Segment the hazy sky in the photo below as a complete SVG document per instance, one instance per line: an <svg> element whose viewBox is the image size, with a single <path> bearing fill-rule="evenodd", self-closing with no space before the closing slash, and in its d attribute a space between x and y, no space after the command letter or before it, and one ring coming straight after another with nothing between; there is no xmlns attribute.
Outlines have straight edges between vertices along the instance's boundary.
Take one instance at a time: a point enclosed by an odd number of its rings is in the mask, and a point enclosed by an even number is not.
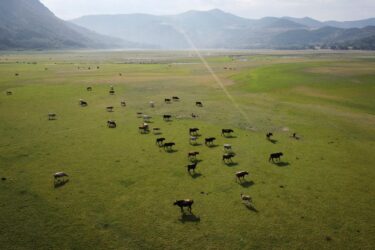
<svg viewBox="0 0 375 250"><path fill-rule="evenodd" d="M206 10L216 8L241 16L251 18L258 18L266 16L289 16L300 17L309 16L321 20L352 20L375 17L375 0L40 0L59 17L65 19L70 19L91 14L117 14L138 13L161 14L177 14L191 9L200 10Z"/></svg>

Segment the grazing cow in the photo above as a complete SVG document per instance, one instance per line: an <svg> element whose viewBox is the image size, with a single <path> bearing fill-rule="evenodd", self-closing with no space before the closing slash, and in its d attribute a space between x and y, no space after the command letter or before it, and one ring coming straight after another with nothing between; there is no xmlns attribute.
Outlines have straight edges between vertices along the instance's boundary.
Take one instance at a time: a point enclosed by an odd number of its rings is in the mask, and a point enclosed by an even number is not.
<svg viewBox="0 0 375 250"><path fill-rule="evenodd" d="M224 144L223 148L224 146L224 149L225 152L229 152L233 149L232 148L231 144Z"/></svg>
<svg viewBox="0 0 375 250"><path fill-rule="evenodd" d="M203 103L199 101L197 101L196 104L197 107L203 107Z"/></svg>
<svg viewBox="0 0 375 250"><path fill-rule="evenodd" d="M54 113L49 113L48 116L48 120L55 120L57 115Z"/></svg>
<svg viewBox="0 0 375 250"><path fill-rule="evenodd" d="M241 199L244 203L245 202L251 203L252 202L252 198L248 195L245 195L241 193L240 197L241 195Z"/></svg>
<svg viewBox="0 0 375 250"><path fill-rule="evenodd" d="M87 91L92 91L92 87L87 87Z"/></svg>
<svg viewBox="0 0 375 250"><path fill-rule="evenodd" d="M164 103L170 104L171 103L171 99L167 98L166 97L164 101L166 102Z"/></svg>
<svg viewBox="0 0 375 250"><path fill-rule="evenodd" d="M213 142L217 139L214 137L207 137L209 138L205 138L205 145L213 145Z"/></svg>
<svg viewBox="0 0 375 250"><path fill-rule="evenodd" d="M142 112L137 112L137 116L138 118L142 118L143 114Z"/></svg>
<svg viewBox="0 0 375 250"><path fill-rule="evenodd" d="M270 132L266 134L267 139L270 140L271 140L271 138L273 135L274 134Z"/></svg>
<svg viewBox="0 0 375 250"><path fill-rule="evenodd" d="M114 95L115 93L115 91L114 90L110 90L109 93L110 95Z"/></svg>
<svg viewBox="0 0 375 250"><path fill-rule="evenodd" d="M6 95L8 95L8 96L13 94L12 91L6 91Z"/></svg>
<svg viewBox="0 0 375 250"><path fill-rule="evenodd" d="M174 142L167 142L169 143L164 143L163 148L164 146L164 150L172 150L172 147L176 145L175 144Z"/></svg>
<svg viewBox="0 0 375 250"><path fill-rule="evenodd" d="M55 181L60 179L61 178L68 177L68 175L66 173L62 172L58 172L54 174L53 175Z"/></svg>
<svg viewBox="0 0 375 250"><path fill-rule="evenodd" d="M193 113L191 113L191 117L193 118L197 118L199 116Z"/></svg>
<svg viewBox="0 0 375 250"><path fill-rule="evenodd" d="M187 172L188 170L189 174L192 169L194 173L197 166L198 162L193 162L195 163L191 163L187 165Z"/></svg>
<svg viewBox="0 0 375 250"><path fill-rule="evenodd" d="M180 98L176 96L174 96L172 97L173 101L180 101Z"/></svg>
<svg viewBox="0 0 375 250"><path fill-rule="evenodd" d="M184 207L188 207L188 208L191 213L192 209L192 206L194 202L195 201L188 199L184 199L186 200L176 200L173 205L176 205L180 207L182 213Z"/></svg>
<svg viewBox="0 0 375 250"><path fill-rule="evenodd" d="M149 127L147 123L142 124L144 125L139 126L139 129L140 133L144 134L142 133L148 133L149 131Z"/></svg>
<svg viewBox="0 0 375 250"><path fill-rule="evenodd" d="M240 180L238 181L244 180L245 176L249 174L247 171L240 171L235 174L236 176L236 180Z"/></svg>
<svg viewBox="0 0 375 250"><path fill-rule="evenodd" d="M126 102L125 101L121 101L121 105L122 107L126 107Z"/></svg>
<svg viewBox="0 0 375 250"><path fill-rule="evenodd" d="M155 107L155 103L152 101L150 101L149 104L150 107L153 108Z"/></svg>
<svg viewBox="0 0 375 250"><path fill-rule="evenodd" d="M160 147L164 145L165 138L157 138L156 141L156 145L158 145Z"/></svg>
<svg viewBox="0 0 375 250"><path fill-rule="evenodd" d="M89 106L88 105L88 103L82 99L79 100L79 105L83 107Z"/></svg>
<svg viewBox="0 0 375 250"><path fill-rule="evenodd" d="M15 73L15 76L19 76L19 73Z"/></svg>
<svg viewBox="0 0 375 250"><path fill-rule="evenodd" d="M189 143L192 144L197 144L198 137L194 136L190 136Z"/></svg>
<svg viewBox="0 0 375 250"><path fill-rule="evenodd" d="M222 162L223 160L226 164L229 160L229 162L232 162L232 158L236 155L233 153L227 153L222 156Z"/></svg>
<svg viewBox="0 0 375 250"><path fill-rule="evenodd" d="M281 156L283 156L283 153L281 152L277 153L274 153L270 154L269 161L273 160L272 161L273 163L275 159L279 161L281 160Z"/></svg>
<svg viewBox="0 0 375 250"><path fill-rule="evenodd" d="M170 121L172 117L171 115L163 115L163 120L166 121Z"/></svg>
<svg viewBox="0 0 375 250"><path fill-rule="evenodd" d="M114 107L113 106L109 106L105 108L107 109L106 110L109 112L113 112Z"/></svg>
<svg viewBox="0 0 375 250"><path fill-rule="evenodd" d="M197 155L199 155L199 152L195 151L192 151L188 152L188 159L196 159Z"/></svg>
<svg viewBox="0 0 375 250"><path fill-rule="evenodd" d="M190 128L189 130L189 134L191 135L195 134L193 135L198 135L198 133L199 129L197 128Z"/></svg>
<svg viewBox="0 0 375 250"><path fill-rule="evenodd" d="M108 128L116 128L117 126L116 122L112 120L108 120L107 123Z"/></svg>
<svg viewBox="0 0 375 250"><path fill-rule="evenodd" d="M230 134L234 132L232 129L222 129L222 131L221 135L224 136L230 135Z"/></svg>

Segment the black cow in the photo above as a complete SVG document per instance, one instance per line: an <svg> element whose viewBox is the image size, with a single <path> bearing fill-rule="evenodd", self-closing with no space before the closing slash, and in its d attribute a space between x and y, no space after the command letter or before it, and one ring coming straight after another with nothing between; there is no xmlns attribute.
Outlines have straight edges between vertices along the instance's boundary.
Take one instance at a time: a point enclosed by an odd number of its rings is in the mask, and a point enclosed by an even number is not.
<svg viewBox="0 0 375 250"><path fill-rule="evenodd" d="M196 104L197 107L203 107L203 103L199 101L197 101Z"/></svg>
<svg viewBox="0 0 375 250"><path fill-rule="evenodd" d="M215 137L208 137L210 138L205 138L205 145L212 145L213 143L216 139Z"/></svg>
<svg viewBox="0 0 375 250"><path fill-rule="evenodd" d="M163 115L163 120L166 121L170 121L172 117L171 115Z"/></svg>
<svg viewBox="0 0 375 250"><path fill-rule="evenodd" d="M176 145L175 144L174 142L167 142L169 143L164 143L163 147L164 147L165 150L172 150L172 147Z"/></svg>
<svg viewBox="0 0 375 250"><path fill-rule="evenodd" d="M171 99L167 98L166 97L164 101L166 102L164 103L170 104L171 103Z"/></svg>
<svg viewBox="0 0 375 250"><path fill-rule="evenodd" d="M270 132L266 134L267 139L270 140L273 135L274 134Z"/></svg>
<svg viewBox="0 0 375 250"><path fill-rule="evenodd" d="M49 113L48 115L48 119L51 120L55 120L57 115L54 113Z"/></svg>
<svg viewBox="0 0 375 250"><path fill-rule="evenodd" d="M13 94L12 91L6 91L6 95L12 95Z"/></svg>
<svg viewBox="0 0 375 250"><path fill-rule="evenodd" d="M87 91L92 91L92 87L87 87Z"/></svg>
<svg viewBox="0 0 375 250"><path fill-rule="evenodd" d="M222 161L227 162L229 161L232 162L232 158L236 155L233 153L227 153L222 156Z"/></svg>
<svg viewBox="0 0 375 250"><path fill-rule="evenodd" d="M189 134L191 135L195 134L193 135L197 135L199 130L199 128L190 128L189 130Z"/></svg>
<svg viewBox="0 0 375 250"><path fill-rule="evenodd" d="M222 129L222 133L221 134L222 136L226 136L234 132L232 129Z"/></svg>
<svg viewBox="0 0 375 250"><path fill-rule="evenodd" d="M121 105L122 107L126 107L126 102L125 101L121 101Z"/></svg>
<svg viewBox="0 0 375 250"><path fill-rule="evenodd" d="M113 112L114 107L113 106L109 106L105 108L107 109L106 110L109 112Z"/></svg>
<svg viewBox="0 0 375 250"><path fill-rule="evenodd" d="M195 151L192 151L188 152L188 159L196 159L196 156L199 155L199 152Z"/></svg>
<svg viewBox="0 0 375 250"><path fill-rule="evenodd" d="M173 101L179 101L181 99L179 97L175 96L172 97Z"/></svg>
<svg viewBox="0 0 375 250"><path fill-rule="evenodd" d="M240 180L238 181L244 180L245 176L249 174L247 171L240 171L235 174L236 176L236 180Z"/></svg>
<svg viewBox="0 0 375 250"><path fill-rule="evenodd" d="M273 163L275 159L279 161L281 160L281 156L283 156L283 153L281 152L277 153L274 153L270 154L269 161L273 160L272 161Z"/></svg>
<svg viewBox="0 0 375 250"><path fill-rule="evenodd" d="M187 172L188 170L189 174L192 169L194 173L197 166L198 162L193 162L195 163L191 163L187 165Z"/></svg>
<svg viewBox="0 0 375 250"><path fill-rule="evenodd" d="M87 105L89 104L85 101L81 99L79 102L79 105L83 107L89 106Z"/></svg>
<svg viewBox="0 0 375 250"><path fill-rule="evenodd" d="M156 143L159 147L163 146L163 144L165 140L165 138L158 138L156 139Z"/></svg>
<svg viewBox="0 0 375 250"><path fill-rule="evenodd" d="M114 90L110 90L109 93L110 95L114 95L115 93L115 91Z"/></svg>
<svg viewBox="0 0 375 250"><path fill-rule="evenodd" d="M112 120L108 120L110 121L107 121L107 126L110 128L116 128L117 126L116 122Z"/></svg>
<svg viewBox="0 0 375 250"><path fill-rule="evenodd" d="M180 207L181 211L182 213L183 211L183 207L188 207L188 208L191 213L192 209L192 205L194 202L195 201L188 199L184 199L186 200L175 200L177 201L172 204L175 205L176 205Z"/></svg>

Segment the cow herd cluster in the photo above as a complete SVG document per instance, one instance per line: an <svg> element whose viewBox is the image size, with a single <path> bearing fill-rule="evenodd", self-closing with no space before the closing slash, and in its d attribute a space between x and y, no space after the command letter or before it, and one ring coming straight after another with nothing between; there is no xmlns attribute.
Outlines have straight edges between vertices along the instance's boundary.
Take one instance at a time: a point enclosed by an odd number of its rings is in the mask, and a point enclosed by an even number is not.
<svg viewBox="0 0 375 250"><path fill-rule="evenodd" d="M195 171L199 162L198 158L199 152L197 151L191 151L186 154L189 162L186 167L187 171L190 175L195 173ZM232 149L231 144L224 144L223 149L222 162L228 165L234 164L232 159L236 156ZM143 123L138 128L139 132L142 134L150 133L150 128L149 123L152 117L141 112L137 112L136 114L138 118L143 118ZM166 152L173 152L173 147L177 144L174 142L166 142L165 137L158 137L155 144L159 147L163 148ZM197 145L198 138L200 137L199 128L194 127L188 129L189 141L190 145ZM63 185L67 182L68 175L63 172L58 172L53 175L55 187ZM192 206L194 202L192 199L184 199L180 200L176 200L173 204L179 206L182 213L185 206L189 211L191 213ZM242 183L245 179L245 177L250 173L246 171L239 171L235 173L236 182ZM234 130L226 128L221 130L221 136L228 138L233 137ZM281 152L270 154L269 161L275 162L276 161L280 161L282 155L284 154ZM216 139L215 137L206 137L204 140L204 144L208 147L213 147ZM247 205L251 205L252 199L250 196L241 194L241 200ZM171 98L165 98L164 101L167 105L173 102L179 102L181 98L174 96ZM107 127L113 129L117 127L116 121L112 120L107 120ZM88 106L88 102L80 98L79 104L82 108ZM53 113L48 113L48 120L54 120L57 118L57 114ZM172 120L172 115L165 114L162 119L167 122ZM152 129L154 135L159 135L161 129L156 127ZM267 133L266 136L267 140L274 142L272 139L273 133ZM107 112L113 112L115 107L109 106L105 108ZM115 91L112 85L109 90L109 95L114 95ZM200 100L194 103L198 107L202 108L203 104ZM150 108L155 108L155 104L152 100L149 104ZM121 104L122 107L126 107L126 102L122 99ZM192 112L191 117L196 119L198 116ZM10 96L13 94L10 90L5 93ZM94 88L88 87L85 89L90 92ZM296 139L300 139L294 132L293 137Z"/></svg>

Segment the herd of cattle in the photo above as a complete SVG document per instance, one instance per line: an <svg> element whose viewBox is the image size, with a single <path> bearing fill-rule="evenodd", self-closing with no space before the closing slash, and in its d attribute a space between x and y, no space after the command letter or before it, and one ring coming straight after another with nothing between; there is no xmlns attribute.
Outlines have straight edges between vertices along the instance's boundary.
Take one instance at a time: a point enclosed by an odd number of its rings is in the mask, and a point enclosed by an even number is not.
<svg viewBox="0 0 375 250"><path fill-rule="evenodd" d="M194 174L198 164L197 156L200 154L198 151L189 151L187 155L189 162L187 166L187 171L190 175L192 171ZM137 112L137 118L143 118L143 123L138 127L140 134L146 134L150 132L150 128L148 122L150 121L151 117L140 112ZM236 155L232 150L232 146L229 144L224 144L224 152L222 156L222 161L226 164L232 164L233 162L232 158ZM173 151L173 147L176 145L175 142L165 142L166 138L160 137L156 139L156 145L165 149L165 151L169 152ZM66 183L68 175L63 172L58 172L53 175L55 187ZM190 199L185 199L183 200L175 200L174 205L180 206L182 213L185 206L191 213L191 208L194 201ZM199 134L199 128L189 128L189 137L190 135L189 143L193 145L197 143L198 138L202 135ZM242 183L249 174L247 171L239 171L235 173L236 181ZM270 154L269 161L276 162L281 160L282 152ZM234 133L234 129L222 129L221 136L228 138ZM213 146L216 139L215 137L207 137L204 141L205 145L209 147ZM165 98L164 101L167 104L180 101L180 97L174 96L171 98ZM241 194L241 198L243 202L248 205L252 200L250 196ZM117 127L115 120L107 120L107 127L112 129ZM82 108L88 106L88 102L80 98L79 104ZM48 120L53 120L57 119L57 114L53 113L48 113ZM173 115L163 115L163 121L171 121ZM266 136L267 140L272 141L273 133L267 133ZM112 106L105 107L107 112L114 112L114 107ZM153 128L153 133L156 135L160 134L160 128ZM110 95L114 95L115 91L113 86L111 86L109 92ZM203 107L202 101L198 101L194 104L198 107ZM151 101L149 104L151 108L155 108L155 103ZM120 102L122 107L126 107L126 103L124 100ZM5 95L12 95L12 91L7 91ZM293 137L296 139L300 139L294 132ZM93 87L87 87L87 91L92 91ZM192 114L193 119L198 115Z"/></svg>

